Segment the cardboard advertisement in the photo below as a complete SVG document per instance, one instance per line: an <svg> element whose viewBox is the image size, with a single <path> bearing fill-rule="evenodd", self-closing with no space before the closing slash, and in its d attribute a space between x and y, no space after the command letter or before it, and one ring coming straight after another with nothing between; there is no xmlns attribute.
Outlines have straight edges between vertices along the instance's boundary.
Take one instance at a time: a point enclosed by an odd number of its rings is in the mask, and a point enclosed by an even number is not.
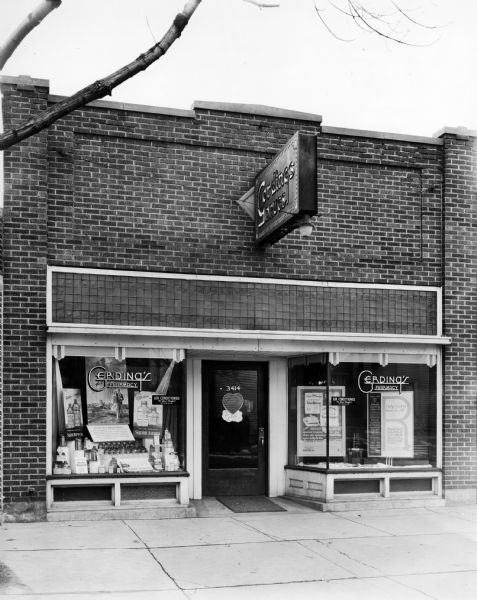
<svg viewBox="0 0 477 600"><path fill-rule="evenodd" d="M87 418L89 424L106 424L129 423L128 390L132 384L135 389L139 389L140 381L128 380L126 361L119 361L111 357L98 358L94 357L86 357L86 384Z"/></svg>
<svg viewBox="0 0 477 600"><path fill-rule="evenodd" d="M138 392L134 393L133 431L134 436L142 438L147 437L153 437L161 434L163 422L163 405L158 403L153 392L146 391Z"/></svg>
<svg viewBox="0 0 477 600"><path fill-rule="evenodd" d="M65 434L68 441L83 436L83 425L82 406L81 393L80 389L72 388L63 388L63 400L65 424Z"/></svg>
<svg viewBox="0 0 477 600"><path fill-rule="evenodd" d="M404 391L399 394L395 392L382 392L382 456L386 457L413 458L414 454L414 424L413 391Z"/></svg>
<svg viewBox="0 0 477 600"><path fill-rule="evenodd" d="M327 390L325 386L298 386L297 391L297 456L326 456L327 405L326 400ZM345 406L334 406L329 406L329 448L330 456L344 456L346 443L345 412ZM344 386L331 386L330 391L330 397L344 396L345 392Z"/></svg>
<svg viewBox="0 0 477 600"><path fill-rule="evenodd" d="M413 391L383 391L368 393L368 456L392 458L414 458L414 422Z"/></svg>

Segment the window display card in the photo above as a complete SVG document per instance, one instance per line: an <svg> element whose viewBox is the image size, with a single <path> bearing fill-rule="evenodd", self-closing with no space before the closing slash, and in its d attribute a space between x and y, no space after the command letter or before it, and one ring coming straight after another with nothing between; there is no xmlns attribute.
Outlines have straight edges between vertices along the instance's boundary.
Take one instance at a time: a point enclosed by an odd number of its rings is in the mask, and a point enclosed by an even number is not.
<svg viewBox="0 0 477 600"><path fill-rule="evenodd" d="M297 391L297 456L326 456L326 449L327 408L326 397L327 389L323 386L298 386ZM344 456L345 452L346 439L345 416L346 406L330 406L328 418L329 426L329 448L330 456ZM346 388L339 386L331 386L330 391L330 396L344 396Z"/></svg>
<svg viewBox="0 0 477 600"><path fill-rule="evenodd" d="M413 391L398 392L394 391L368 393L368 456L372 457L407 458L414 458L414 422Z"/></svg>
<svg viewBox="0 0 477 600"><path fill-rule="evenodd" d="M129 455L125 456L119 455L117 457L118 462L125 473L136 472L147 472L154 471L154 469L149 461L149 454L137 454L135 455Z"/></svg>
<svg viewBox="0 0 477 600"><path fill-rule="evenodd" d="M367 431L368 439L367 443L368 449L368 457L380 457L382 454L382 445L381 432L382 428L381 405L381 392L374 392L367 394Z"/></svg>
<svg viewBox="0 0 477 600"><path fill-rule="evenodd" d="M83 450L73 450L70 455L70 459L71 469L72 473L77 474L88 474L88 464Z"/></svg>
<svg viewBox="0 0 477 600"><path fill-rule="evenodd" d="M128 388L139 389L143 380L136 380L132 374L128 374L125 360L119 361L110 357L85 357L86 375L86 389L87 419L89 424L129 423Z"/></svg>
<svg viewBox="0 0 477 600"><path fill-rule="evenodd" d="M315 414L320 415L322 407L324 403L324 394L320 392L304 392L304 414Z"/></svg>
<svg viewBox="0 0 477 600"><path fill-rule="evenodd" d="M400 393L392 392L382 392L382 456L386 457L413 458L414 454L414 424L413 391L404 391Z"/></svg>
<svg viewBox="0 0 477 600"><path fill-rule="evenodd" d="M63 401L65 421L65 430L66 438L69 440L82 436L83 432L82 399L81 401L81 390L74 388L63 388Z"/></svg>
<svg viewBox="0 0 477 600"><path fill-rule="evenodd" d="M104 442L127 441L134 441L134 437L128 425L124 424L112 424L100 425L90 424L86 426L93 442L98 442L96 443Z"/></svg>
<svg viewBox="0 0 477 600"><path fill-rule="evenodd" d="M163 406L155 404L154 400L157 395L149 391L138 391L134 393L133 431L135 437L145 438L160 434L162 430L163 418Z"/></svg>

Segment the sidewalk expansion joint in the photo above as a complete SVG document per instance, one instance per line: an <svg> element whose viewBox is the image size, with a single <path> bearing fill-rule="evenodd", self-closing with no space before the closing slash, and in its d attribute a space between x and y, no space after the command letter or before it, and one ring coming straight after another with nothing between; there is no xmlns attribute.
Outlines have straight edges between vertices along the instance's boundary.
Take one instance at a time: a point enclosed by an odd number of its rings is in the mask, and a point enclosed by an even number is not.
<svg viewBox="0 0 477 600"><path fill-rule="evenodd" d="M424 595L432 600L438 600L438 598L424 591L423 590L407 584L401 581L396 580L392 578L398 576L392 575L389 576L386 576L386 580L390 581L396 584L400 585L405 588Z"/></svg>
<svg viewBox="0 0 477 600"><path fill-rule="evenodd" d="M164 566L153 553L149 547L147 547L147 550L153 559L160 567L166 576L173 582L179 592L180 591L187 599L187 596L184 591L179 585L174 577L168 572Z"/></svg>
<svg viewBox="0 0 477 600"><path fill-rule="evenodd" d="M245 528L265 536L269 538L271 542L272 541L282 541L282 539L280 538L267 533L265 533L256 527L255 527L250 523L241 520L236 518L232 518L233 522L240 524L245 530Z"/></svg>
<svg viewBox="0 0 477 600"><path fill-rule="evenodd" d="M138 541L142 544L144 548L148 548L147 544L144 542L137 532L133 529L131 525L124 520L121 520L122 523L134 534Z"/></svg>
<svg viewBox="0 0 477 600"><path fill-rule="evenodd" d="M368 577L373 578L385 575L380 569L366 563L346 554L345 552L338 548L331 546L331 542L334 540L316 540L318 544L322 545L324 547L329 549L346 558L346 559L371 570L376 571L376 574ZM309 550L310 550L322 558L323 558L332 564L336 564L326 556L324 556L315 550L309 548L304 544L299 544L301 545ZM342 568L350 573L355 577L359 577L348 568L342 565L338 565Z"/></svg>

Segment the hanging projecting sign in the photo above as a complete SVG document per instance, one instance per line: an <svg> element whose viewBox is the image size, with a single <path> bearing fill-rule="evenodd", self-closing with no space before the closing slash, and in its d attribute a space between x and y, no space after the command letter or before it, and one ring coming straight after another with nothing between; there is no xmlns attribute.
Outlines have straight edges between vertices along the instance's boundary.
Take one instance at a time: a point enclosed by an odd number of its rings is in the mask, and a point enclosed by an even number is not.
<svg viewBox="0 0 477 600"><path fill-rule="evenodd" d="M257 177L255 181L255 208L256 240L259 245L272 244L297 227L306 215L312 216L317 214L317 208L316 139L314 135L297 132L281 151Z"/></svg>

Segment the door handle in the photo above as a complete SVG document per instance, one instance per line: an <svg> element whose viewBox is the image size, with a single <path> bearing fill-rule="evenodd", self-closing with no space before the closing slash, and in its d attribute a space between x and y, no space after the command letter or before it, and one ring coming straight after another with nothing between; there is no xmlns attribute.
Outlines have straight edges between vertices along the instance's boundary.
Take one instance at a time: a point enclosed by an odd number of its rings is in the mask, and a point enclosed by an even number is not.
<svg viewBox="0 0 477 600"><path fill-rule="evenodd" d="M264 427L259 427L258 432L259 444L262 446L264 446L265 440L265 434Z"/></svg>

